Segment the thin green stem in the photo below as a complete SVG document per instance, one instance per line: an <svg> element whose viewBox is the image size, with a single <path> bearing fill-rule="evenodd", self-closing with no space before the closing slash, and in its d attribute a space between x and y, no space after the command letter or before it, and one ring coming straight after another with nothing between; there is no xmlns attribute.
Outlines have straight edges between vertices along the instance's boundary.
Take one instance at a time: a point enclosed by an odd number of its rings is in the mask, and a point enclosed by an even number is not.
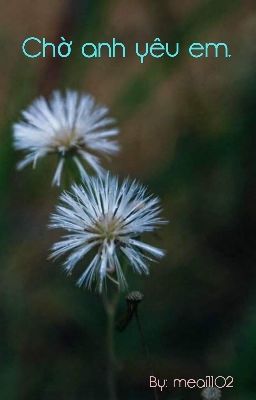
<svg viewBox="0 0 256 400"><path fill-rule="evenodd" d="M107 319L106 347L107 349L107 363L108 361L107 370L107 382L108 394L109 400L117 400L117 388L116 379L117 365L117 361L115 353L114 338L115 318L117 305L119 296L119 292L118 289L112 299L108 299L107 295L103 295L103 301Z"/></svg>
<svg viewBox="0 0 256 400"><path fill-rule="evenodd" d="M108 360L108 369L107 373L108 377L107 381L108 385L109 399L112 400L116 400L117 398L116 381L116 362L114 346L114 313L110 311L107 315L107 338Z"/></svg>

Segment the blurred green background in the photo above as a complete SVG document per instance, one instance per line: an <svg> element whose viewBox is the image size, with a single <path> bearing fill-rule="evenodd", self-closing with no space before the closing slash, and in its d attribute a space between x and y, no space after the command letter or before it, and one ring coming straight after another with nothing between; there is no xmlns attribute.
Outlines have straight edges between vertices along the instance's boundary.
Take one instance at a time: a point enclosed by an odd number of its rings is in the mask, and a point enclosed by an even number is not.
<svg viewBox="0 0 256 400"><path fill-rule="evenodd" d="M234 376L234 388L223 391L223 400L254 400L256 396L256 125L255 65L256 9L254 0L172 0L167 1L143 0L54 0L11 0L1 1L0 19L0 110L0 204L0 224L0 398L4 400L94 400L106 398L106 368L104 342L105 317L100 299L96 295L77 288L72 279L67 279L58 264L47 261L48 250L57 236L46 227L60 192L50 187L54 164L49 160L40 163L35 171L29 168L17 173L15 163L23 156L14 152L12 145L12 123L18 120L21 111L39 94L48 95L54 88L90 91L100 102L109 106L121 129L122 153L108 167L118 175L137 177L163 199L164 217L171 221L151 242L167 249L169 255L158 265L153 265L149 279L130 276L131 288L143 291L146 298L139 309L156 374L163 378L179 377ZM142 66L131 52L127 58L84 60L76 50L69 59L27 59L21 54L20 43L30 35L44 37L58 43L61 35L74 43L74 48L87 41L106 41L115 37L132 47L136 41L151 42L158 36L163 42L187 44L196 41L225 41L230 44L233 57L229 59L192 59L183 53L178 59L148 60ZM148 388L149 371L135 324L133 322L123 334L115 334L120 365L119 384L119 399L153 399L153 393ZM159 398L169 400L200 399L200 391L179 389L174 392L163 392ZM125 300L121 298L120 311L125 308Z"/></svg>

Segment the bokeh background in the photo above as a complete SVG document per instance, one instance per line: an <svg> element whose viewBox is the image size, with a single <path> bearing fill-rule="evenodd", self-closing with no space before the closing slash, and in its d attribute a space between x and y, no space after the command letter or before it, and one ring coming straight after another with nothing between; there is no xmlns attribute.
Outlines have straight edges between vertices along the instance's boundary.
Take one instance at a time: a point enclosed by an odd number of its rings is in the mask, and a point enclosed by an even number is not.
<svg viewBox="0 0 256 400"><path fill-rule="evenodd" d="M254 400L256 395L256 125L255 66L256 9L254 0L172 0L167 1L137 0L33 0L2 0L0 18L0 204L0 398L6 400L94 400L106 398L106 368L104 344L105 317L100 299L96 295L77 288L72 279L67 279L58 264L47 261L48 250L57 236L45 227L60 192L50 186L55 160L40 163L36 171L29 168L21 172L16 172L15 163L23 156L14 151L12 145L12 124L20 118L20 113L38 94L47 95L54 89L71 88L90 92L101 102L107 104L120 123L122 152L108 167L118 175L137 177L163 199L164 215L171 222L151 242L168 250L168 256L158 265L152 265L150 278L141 279L130 275L131 288L141 290L145 296L140 313L156 375L164 378L179 377L234 376L234 388L222 392L224 400ZM132 47L136 41L151 42L158 36L164 42L187 44L196 41L225 41L231 45L232 59L192 59L183 53L178 59L148 60L142 66L131 52L127 58L85 60L75 49L69 59L27 59L22 55L20 46L25 37L40 35L58 44L61 35L75 43L74 48L87 41L105 41L115 37ZM119 358L119 398L123 400L154 398L148 387L149 368L139 338L136 326L133 322L123 334L115 333ZM200 392L192 390L161 393L160 400L200 399ZM125 308L125 301L122 297L120 304L120 313Z"/></svg>

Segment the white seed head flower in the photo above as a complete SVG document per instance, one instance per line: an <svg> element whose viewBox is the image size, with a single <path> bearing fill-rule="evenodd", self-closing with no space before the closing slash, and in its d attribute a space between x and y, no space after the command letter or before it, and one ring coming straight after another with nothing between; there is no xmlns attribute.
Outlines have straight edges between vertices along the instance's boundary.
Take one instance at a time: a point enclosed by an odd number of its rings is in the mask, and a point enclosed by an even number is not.
<svg viewBox="0 0 256 400"><path fill-rule="evenodd" d="M53 184L60 185L61 177L65 159L70 155L83 178L86 174L84 163L87 163L97 174L102 175L104 171L100 164L99 155L109 156L118 152L119 148L117 141L112 139L120 132L115 126L115 120L108 116L108 108L97 104L92 96L85 94L79 95L76 91L68 91L63 95L58 91L54 91L49 101L42 97L35 100L26 110L22 112L23 119L14 125L14 145L16 149L25 151L26 155L24 159L18 165L18 170L31 163L35 166L38 160L49 154L56 154L59 158L56 170L53 179Z"/></svg>
<svg viewBox="0 0 256 400"><path fill-rule="evenodd" d="M161 224L166 223L159 216L161 210L158 198L148 194L145 188L135 181L127 179L120 183L117 178L107 174L103 177L88 177L82 185L73 185L70 192L65 192L60 196L61 204L57 206L56 213L51 216L50 228L61 228L69 232L59 243L54 244L51 258L56 258L68 253L64 266L67 272L71 273L78 262L87 254L89 262L78 281L79 286L84 285L88 288L95 284L100 293L107 277L119 285L119 289L124 289L126 285L125 275L122 267L124 261L132 267L139 274L143 273L148 274L148 261L163 257L164 251L143 242L140 237L144 232L152 232Z"/></svg>
<svg viewBox="0 0 256 400"><path fill-rule="evenodd" d="M202 398L205 400L220 400L221 398L221 390L215 387L206 387L202 392Z"/></svg>

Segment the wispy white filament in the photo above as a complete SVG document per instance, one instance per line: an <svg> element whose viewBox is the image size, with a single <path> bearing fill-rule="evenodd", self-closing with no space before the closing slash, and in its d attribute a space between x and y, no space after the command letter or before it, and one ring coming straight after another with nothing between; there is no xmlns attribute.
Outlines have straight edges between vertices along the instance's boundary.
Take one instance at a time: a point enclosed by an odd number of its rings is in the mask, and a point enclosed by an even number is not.
<svg viewBox="0 0 256 400"><path fill-rule="evenodd" d="M148 262L159 259L164 256L164 251L141 241L141 235L146 232L151 232L164 222L159 216L161 210L158 198L147 194L145 188L138 183L127 179L120 183L117 178L107 174L104 178L96 177L87 177L83 185L73 185L69 193L65 192L60 196L61 204L57 206L56 213L52 215L50 227L64 229L69 233L59 242L53 245L51 258L57 258L63 255L67 255L64 265L67 272L71 273L78 262L82 260L87 255L83 273L78 281L79 286L84 285L90 289L94 283L100 292L107 277L118 282L121 290L127 286L123 266L124 260L139 274L143 273L148 274Z"/></svg>
<svg viewBox="0 0 256 400"><path fill-rule="evenodd" d="M35 100L26 110L22 112L23 120L14 125L14 144L16 149L23 150L26 154L24 159L17 165L20 170L30 163L35 167L38 160L49 154L56 154L59 158L58 164L53 179L53 185L60 185L61 178L64 166L64 162L66 157L72 158L82 177L86 175L84 164L89 165L97 174L102 175L104 171L100 164L100 160L99 156L105 156L112 155L118 152L119 148L117 141L112 139L120 132L115 126L115 119L108 117L108 108L97 104L92 96L86 94L80 95L76 92L67 90L64 96L58 91L54 91L49 101L42 97Z"/></svg>

